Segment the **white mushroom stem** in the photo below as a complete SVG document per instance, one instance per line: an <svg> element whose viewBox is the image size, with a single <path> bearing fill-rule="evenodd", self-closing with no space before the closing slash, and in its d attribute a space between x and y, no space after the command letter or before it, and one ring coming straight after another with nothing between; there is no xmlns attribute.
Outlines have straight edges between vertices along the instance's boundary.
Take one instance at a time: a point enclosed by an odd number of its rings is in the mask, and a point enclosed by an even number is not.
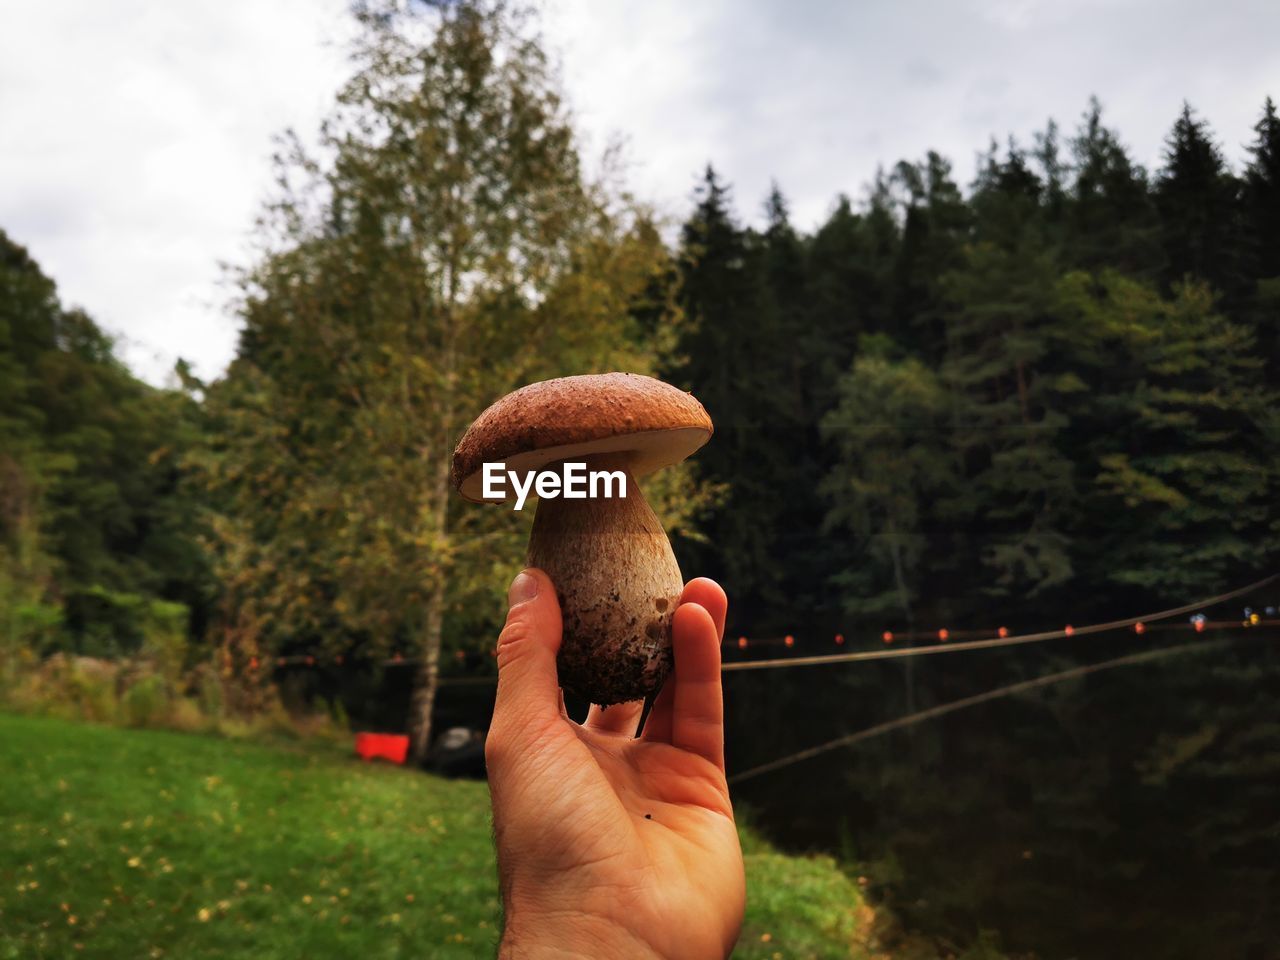
<svg viewBox="0 0 1280 960"><path fill-rule="evenodd" d="M560 683L568 690L595 703L608 704L641 699L657 692L671 667L671 621L684 583L666 534L629 471L625 469L626 497L586 499L549 498L539 500L528 550L528 563L547 572L558 590L562 614L563 638L559 659ZM603 457L588 462L588 469L619 468Z"/></svg>

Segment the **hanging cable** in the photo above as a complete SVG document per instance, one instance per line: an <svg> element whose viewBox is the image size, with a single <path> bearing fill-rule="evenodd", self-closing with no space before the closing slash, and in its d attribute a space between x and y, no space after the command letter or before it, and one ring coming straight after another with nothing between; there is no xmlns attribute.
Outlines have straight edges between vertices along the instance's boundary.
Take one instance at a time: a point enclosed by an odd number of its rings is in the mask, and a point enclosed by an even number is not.
<svg viewBox="0 0 1280 960"><path fill-rule="evenodd" d="M854 662L940 654L1020 645L1068 637L1077 637L1131 627L1138 622L1149 623L1192 612L1250 593L1280 579L1280 572L1257 582L1205 600L1157 612L1109 622L1042 632L933 646L926 646L860 651L847 653L750 661L739 661L723 664L722 671L735 671Z"/></svg>
<svg viewBox="0 0 1280 960"><path fill-rule="evenodd" d="M777 770L841 747L852 745L906 727L987 702L1104 670L1144 663L1180 654L1201 651L1225 645L1232 641L1224 639L1186 644L1128 655L1097 663L1061 671L953 701L876 725L729 776L728 783L733 784Z"/></svg>

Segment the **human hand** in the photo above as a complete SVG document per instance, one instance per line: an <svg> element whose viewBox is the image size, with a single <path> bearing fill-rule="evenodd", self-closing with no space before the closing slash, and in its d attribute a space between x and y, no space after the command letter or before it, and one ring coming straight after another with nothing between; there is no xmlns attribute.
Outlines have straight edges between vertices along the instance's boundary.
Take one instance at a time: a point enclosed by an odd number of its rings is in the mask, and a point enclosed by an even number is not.
<svg viewBox="0 0 1280 960"><path fill-rule="evenodd" d="M543 571L530 569L518 576L509 591L510 610L498 643L499 683L486 749L505 922L500 958L707 958L727 956L737 938L746 902L743 864L724 772L720 646L727 608L725 593L712 580L695 579L685 587L673 621L675 669L656 699L641 736L635 736L643 705L638 702L603 708L593 705L582 725L568 719L557 680L556 656L561 640L561 617L554 587Z"/></svg>

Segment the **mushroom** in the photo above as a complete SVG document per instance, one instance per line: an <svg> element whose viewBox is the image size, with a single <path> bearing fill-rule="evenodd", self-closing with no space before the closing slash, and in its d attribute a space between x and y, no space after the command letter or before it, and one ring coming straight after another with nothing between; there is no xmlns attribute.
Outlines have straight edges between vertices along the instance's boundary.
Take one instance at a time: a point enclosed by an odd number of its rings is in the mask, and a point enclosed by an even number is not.
<svg viewBox="0 0 1280 960"><path fill-rule="evenodd" d="M625 372L556 378L526 386L496 401L474 421L455 449L450 479L465 499L484 503L484 464L502 463L515 483L530 483L528 475L567 462L584 462L588 471L622 471L624 496L577 499L540 496L529 544L527 563L546 572L558 590L564 633L557 663L562 687L593 703L607 705L650 697L660 688L672 665L671 623L684 583L667 536L635 480L683 460L708 441L714 428L704 408L692 395L650 377Z"/></svg>

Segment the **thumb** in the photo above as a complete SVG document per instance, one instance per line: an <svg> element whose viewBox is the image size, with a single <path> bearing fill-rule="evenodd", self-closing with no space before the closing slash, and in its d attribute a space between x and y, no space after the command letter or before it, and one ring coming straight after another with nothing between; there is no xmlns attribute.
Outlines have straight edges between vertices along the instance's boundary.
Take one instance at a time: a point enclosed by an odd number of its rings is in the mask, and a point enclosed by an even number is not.
<svg viewBox="0 0 1280 960"><path fill-rule="evenodd" d="M561 614L555 589L549 577L541 570L531 568L523 571L513 580L508 593L509 610L506 623L498 639L497 660L499 675L493 720L495 725L510 721L517 727L537 721L559 718L560 698L556 659L561 642Z"/></svg>

